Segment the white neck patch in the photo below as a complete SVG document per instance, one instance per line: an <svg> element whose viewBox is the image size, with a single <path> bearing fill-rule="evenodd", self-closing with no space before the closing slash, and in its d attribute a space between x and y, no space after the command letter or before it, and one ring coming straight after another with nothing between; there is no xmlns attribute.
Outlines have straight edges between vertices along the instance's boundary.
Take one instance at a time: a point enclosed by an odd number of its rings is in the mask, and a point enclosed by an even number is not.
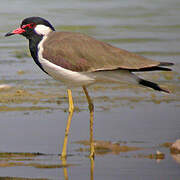
<svg viewBox="0 0 180 180"><path fill-rule="evenodd" d="M51 31L52 33L52 29L50 27L43 25L37 25L34 30L35 30L36 33L40 35L46 35L50 33Z"/></svg>

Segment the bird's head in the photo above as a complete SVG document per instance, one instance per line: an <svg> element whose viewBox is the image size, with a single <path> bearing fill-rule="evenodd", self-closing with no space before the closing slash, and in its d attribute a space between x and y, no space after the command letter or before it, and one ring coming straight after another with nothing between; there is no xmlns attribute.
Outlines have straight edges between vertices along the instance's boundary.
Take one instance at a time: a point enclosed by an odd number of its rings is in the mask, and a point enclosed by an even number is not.
<svg viewBox="0 0 180 180"><path fill-rule="evenodd" d="M25 19L24 19L21 24L20 27L16 29L11 32L9 32L4 36L9 36L17 34L25 36L27 39L31 39L32 38L36 35L42 36L46 35L50 32L55 31L54 27L46 20L40 17L29 17Z"/></svg>

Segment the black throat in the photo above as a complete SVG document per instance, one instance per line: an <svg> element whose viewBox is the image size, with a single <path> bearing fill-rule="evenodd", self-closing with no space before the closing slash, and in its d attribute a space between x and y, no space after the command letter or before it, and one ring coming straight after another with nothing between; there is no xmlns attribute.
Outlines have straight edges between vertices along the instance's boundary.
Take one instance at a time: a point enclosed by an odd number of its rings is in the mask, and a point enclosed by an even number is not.
<svg viewBox="0 0 180 180"><path fill-rule="evenodd" d="M43 38L43 36L34 34L33 37L29 38L31 39L27 38L29 39L29 47L31 54L31 55L33 58L35 62L41 69L42 70L46 73L47 73L43 68L40 62L39 63L38 54L38 50L39 52L38 46L40 42Z"/></svg>

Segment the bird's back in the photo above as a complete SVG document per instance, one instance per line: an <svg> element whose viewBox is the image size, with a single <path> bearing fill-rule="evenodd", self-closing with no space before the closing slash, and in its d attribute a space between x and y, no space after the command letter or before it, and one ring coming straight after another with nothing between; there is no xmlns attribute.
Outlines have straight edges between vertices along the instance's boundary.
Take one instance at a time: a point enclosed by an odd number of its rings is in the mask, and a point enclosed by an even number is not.
<svg viewBox="0 0 180 180"><path fill-rule="evenodd" d="M113 46L109 44L95 39L91 37L81 33L67 32L51 32L44 43L44 50L43 54L44 58L50 61L54 60L53 63L64 68L74 71L83 72L91 72L103 70L112 70L119 69L138 70L144 68L154 67L160 65L160 62L154 61L152 60L127 51Z"/></svg>

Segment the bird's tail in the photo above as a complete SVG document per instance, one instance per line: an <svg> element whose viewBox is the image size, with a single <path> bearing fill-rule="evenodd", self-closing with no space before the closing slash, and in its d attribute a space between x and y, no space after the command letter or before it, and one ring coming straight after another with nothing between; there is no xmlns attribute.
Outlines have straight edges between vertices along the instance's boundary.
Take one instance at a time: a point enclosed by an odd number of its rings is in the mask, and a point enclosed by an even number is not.
<svg viewBox="0 0 180 180"><path fill-rule="evenodd" d="M95 77L97 82L102 83L106 82L107 83L111 83L111 82L115 83L119 83L130 84L140 85L151 88L155 90L164 92L169 93L171 92L169 90L164 88L165 87L161 87L157 84L153 82L142 79L135 74L127 70L115 70L113 71L109 71L109 73L104 72L106 71L101 71L95 72Z"/></svg>
<svg viewBox="0 0 180 180"><path fill-rule="evenodd" d="M153 82L149 81L139 78L138 79L139 84L153 89L158 91L167 92L165 93L169 93L171 92L167 89L161 87L157 84Z"/></svg>
<svg viewBox="0 0 180 180"><path fill-rule="evenodd" d="M144 86L149 87L155 90L164 92L169 93L171 93L168 89L161 87L157 84L153 82L142 79L136 76L138 78L136 79L139 84ZM162 67L161 66L171 66L175 64L167 62L166 62L162 62L158 65L160 66L150 68L145 69L148 71L149 70L160 70L167 71L171 71L171 69Z"/></svg>

